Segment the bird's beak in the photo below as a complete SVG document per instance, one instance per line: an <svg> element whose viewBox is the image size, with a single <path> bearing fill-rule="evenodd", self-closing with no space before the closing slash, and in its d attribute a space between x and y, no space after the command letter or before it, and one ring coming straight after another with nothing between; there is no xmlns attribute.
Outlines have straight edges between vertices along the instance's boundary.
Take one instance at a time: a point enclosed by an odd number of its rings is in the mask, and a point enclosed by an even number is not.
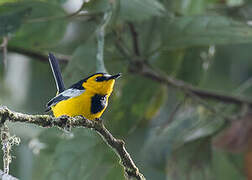
<svg viewBox="0 0 252 180"><path fill-rule="evenodd" d="M118 74L111 76L108 78L109 80L112 79L116 79L120 77L121 75L121 73L118 73Z"/></svg>

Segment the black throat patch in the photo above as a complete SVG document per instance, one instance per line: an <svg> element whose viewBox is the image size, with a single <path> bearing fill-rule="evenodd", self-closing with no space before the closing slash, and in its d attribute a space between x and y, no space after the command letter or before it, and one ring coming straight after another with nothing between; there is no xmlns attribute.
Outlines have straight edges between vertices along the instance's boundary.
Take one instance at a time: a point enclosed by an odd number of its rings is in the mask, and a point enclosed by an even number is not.
<svg viewBox="0 0 252 180"><path fill-rule="evenodd" d="M94 114L95 114L101 111L105 108L107 102L106 102L107 100L106 95L102 95L96 94L91 98L91 113Z"/></svg>

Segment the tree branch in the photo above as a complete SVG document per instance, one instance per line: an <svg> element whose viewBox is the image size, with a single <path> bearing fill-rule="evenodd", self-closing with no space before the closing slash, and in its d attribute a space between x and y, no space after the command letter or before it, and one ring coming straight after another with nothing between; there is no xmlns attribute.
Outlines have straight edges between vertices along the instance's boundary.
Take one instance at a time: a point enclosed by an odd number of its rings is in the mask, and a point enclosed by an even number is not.
<svg viewBox="0 0 252 180"><path fill-rule="evenodd" d="M128 24L130 29L131 34L133 43L134 53L136 56L140 56L140 53L138 39L138 34L136 30L135 31L135 27L133 23L129 22Z"/></svg>
<svg viewBox="0 0 252 180"><path fill-rule="evenodd" d="M129 71L140 75L171 87L178 89L182 91L186 94L191 97L195 97L196 96L200 98L216 100L221 102L226 103L241 105L247 105L252 106L252 100L248 100L244 98L224 94L217 92L205 90L192 86L192 85L180 80L176 79L161 72L155 69L155 70L149 65L147 59L144 57L140 57L139 46L137 36L138 36L137 32L136 32L133 24L129 23L129 26L133 42L134 53L133 56L130 52L126 51L125 45L121 41L119 42L120 37L115 33L115 36L117 36L117 40L115 41L115 45L119 52L128 60L129 64Z"/></svg>
<svg viewBox="0 0 252 180"><path fill-rule="evenodd" d="M130 64L129 70L134 73L136 73L147 78L149 78L160 83L166 84L168 86L173 87L179 89L183 91L190 96L193 94L201 98L207 99L211 99L219 101L224 103L237 104L237 105L246 104L252 106L252 101L243 98L237 97L230 95L223 94L216 92L205 90L195 87L183 81L173 78L170 76L165 75L165 74L153 69L153 68L144 61L136 60L132 60L133 58L122 44L121 41L116 41L116 47L121 54L126 58L129 60ZM14 52L26 55L35 59L40 60L44 62L48 62L48 56L43 54L39 52L28 50L17 47L13 47L9 46L8 49L10 52ZM69 63L70 57L66 56L62 56L58 58L60 59L59 60L65 63Z"/></svg>
<svg viewBox="0 0 252 180"><path fill-rule="evenodd" d="M46 55L40 52L26 49L18 47L8 46L8 50L11 52L13 52L25 55L32 58L39 60L43 62L48 62L48 57L47 53ZM57 53L57 59L61 62L67 63L70 59L71 57L64 55L58 55Z"/></svg>
<svg viewBox="0 0 252 180"><path fill-rule="evenodd" d="M245 104L252 105L252 101L243 98L237 97L230 95L223 94L216 92L205 90L195 87L183 81L173 78L170 76L165 75L165 74L153 69L153 68L144 61L136 60L132 60L133 58L122 44L121 41L116 41L116 47L121 54L130 61L130 71L138 74L147 78L149 78L153 80L181 90L185 92L190 96L193 94L201 98L210 99L216 100L221 102L233 104L239 104L237 105ZM45 62L49 61L47 55L45 55L39 52L23 49L18 47L14 47L8 46L8 50L11 52L14 52L26 55L35 59ZM69 63L70 57L66 56L59 56L59 60L65 63Z"/></svg>
<svg viewBox="0 0 252 180"><path fill-rule="evenodd" d="M10 153L13 145L19 145L20 141L20 139L14 135L15 136L10 136L9 130L7 126L4 123L1 128L1 141L3 153L3 169L5 174L9 174L9 164L11 163L12 159L12 157Z"/></svg>
<svg viewBox="0 0 252 180"><path fill-rule="evenodd" d="M107 130L101 121L91 121L81 116L73 117L75 118L64 116L57 118L47 115L31 115L15 112L10 110L6 107L0 107L0 111L1 125L7 120L11 122L20 122L34 124L39 126L48 128L53 127L63 128L67 127L83 127L95 130L103 139L116 153L122 163L125 172L125 176L129 178L134 178L138 180L145 180L145 177L141 174L131 158L125 147L124 141L114 138L112 134Z"/></svg>
<svg viewBox="0 0 252 180"><path fill-rule="evenodd" d="M158 71L153 69L150 65L143 61L137 60L130 64L130 72L132 72L143 76L149 78L153 80L171 87L176 88L184 92L188 95L190 96L195 95L201 98L207 99L211 99L223 102L223 103L227 103L241 105L246 104L250 106L252 106L252 101L244 98L233 96L211 91L200 89L182 81L171 77L164 74Z"/></svg>

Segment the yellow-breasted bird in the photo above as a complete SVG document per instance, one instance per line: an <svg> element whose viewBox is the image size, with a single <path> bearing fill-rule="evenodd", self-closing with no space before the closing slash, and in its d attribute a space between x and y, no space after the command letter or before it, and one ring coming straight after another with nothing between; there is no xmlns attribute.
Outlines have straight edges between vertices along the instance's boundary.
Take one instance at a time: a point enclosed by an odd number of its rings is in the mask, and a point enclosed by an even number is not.
<svg viewBox="0 0 252 180"><path fill-rule="evenodd" d="M96 73L74 84L65 90L59 67L57 60L53 54L49 53L49 60L53 73L58 91L56 96L49 101L46 106L47 107L46 111L52 110L55 117L58 117L62 115L73 116L81 115L90 120L93 120L100 117L102 115L108 104L108 99L111 94L112 93L115 81L121 74L111 75L104 73Z"/></svg>

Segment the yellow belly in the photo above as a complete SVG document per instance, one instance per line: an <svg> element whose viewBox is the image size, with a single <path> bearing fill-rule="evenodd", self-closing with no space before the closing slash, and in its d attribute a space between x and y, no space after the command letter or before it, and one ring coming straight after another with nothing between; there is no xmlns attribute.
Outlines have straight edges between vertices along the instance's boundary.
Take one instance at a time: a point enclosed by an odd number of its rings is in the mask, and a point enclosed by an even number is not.
<svg viewBox="0 0 252 180"><path fill-rule="evenodd" d="M52 108L53 113L55 117L59 117L60 116L65 115L73 117L76 116L81 115L90 120L93 120L100 117L103 113L107 106L107 103L106 104L105 108L99 112L95 113L96 114L91 113L91 97L95 94L85 91L84 93L79 96L65 100L62 101L58 103L54 106ZM106 102L108 102L108 98L107 96L107 100Z"/></svg>

